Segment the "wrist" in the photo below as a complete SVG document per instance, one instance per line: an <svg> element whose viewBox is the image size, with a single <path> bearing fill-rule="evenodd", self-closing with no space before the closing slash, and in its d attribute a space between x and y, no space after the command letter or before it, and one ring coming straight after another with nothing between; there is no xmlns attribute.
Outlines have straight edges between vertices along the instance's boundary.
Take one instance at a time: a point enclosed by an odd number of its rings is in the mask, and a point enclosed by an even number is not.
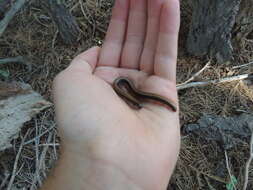
<svg viewBox="0 0 253 190"><path fill-rule="evenodd" d="M126 190L143 190L139 185L134 183L131 178L126 175L121 169L113 166L112 164L102 160L100 160L88 154L85 155L82 153L73 152L65 148L61 150L61 155L59 160L50 178L46 183L44 189L49 190L53 189L55 190L59 189L63 190L72 189L97 190L119 190L117 189Z"/></svg>

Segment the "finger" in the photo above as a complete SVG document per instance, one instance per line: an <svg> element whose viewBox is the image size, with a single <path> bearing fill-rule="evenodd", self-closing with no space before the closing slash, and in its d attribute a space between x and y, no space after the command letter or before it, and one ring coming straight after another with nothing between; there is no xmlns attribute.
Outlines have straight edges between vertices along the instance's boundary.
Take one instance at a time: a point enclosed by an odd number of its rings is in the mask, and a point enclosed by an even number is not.
<svg viewBox="0 0 253 190"><path fill-rule="evenodd" d="M174 81L176 80L176 64L177 60L178 40L178 35L180 23L180 11L179 0L166 0L163 5L160 20L160 28L158 40L157 50L156 50L154 70L155 75Z"/></svg>
<svg viewBox="0 0 253 190"><path fill-rule="evenodd" d="M143 46L145 38L146 31L147 13L147 0L130 0L130 12L128 22L128 26L126 38L124 47L123 49L121 67L126 68L133 69L137 69L139 68L139 64L140 58L143 48Z"/></svg>
<svg viewBox="0 0 253 190"><path fill-rule="evenodd" d="M161 11L162 4L165 0L148 0L148 13L147 32L144 47L142 54L140 66L140 70L141 70L149 74L152 74L154 69L154 59L157 45L157 41L159 32L159 23Z"/></svg>
<svg viewBox="0 0 253 190"><path fill-rule="evenodd" d="M101 66L111 66L115 67L119 66L123 44L125 36L125 33L127 25L129 6L129 0L116 0L115 5L113 9L112 17L109 25L105 40L101 51L98 65Z"/></svg>
<svg viewBox="0 0 253 190"><path fill-rule="evenodd" d="M97 65L99 53L100 52L100 48L98 47L93 47L77 56L78 57L74 58L70 65L66 70L69 71L74 71L88 73L93 73L93 72Z"/></svg>

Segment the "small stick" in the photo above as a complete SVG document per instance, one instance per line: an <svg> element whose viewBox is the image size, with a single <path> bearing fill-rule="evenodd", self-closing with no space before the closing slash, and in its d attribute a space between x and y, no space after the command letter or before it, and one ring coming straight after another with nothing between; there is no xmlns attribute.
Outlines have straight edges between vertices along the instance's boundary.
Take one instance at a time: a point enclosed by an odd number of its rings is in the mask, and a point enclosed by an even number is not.
<svg viewBox="0 0 253 190"><path fill-rule="evenodd" d="M184 85L192 81L198 76L206 69L208 68L211 63L211 60L209 60L203 68L196 73L190 78L186 81L182 83L177 85L177 86Z"/></svg>
<svg viewBox="0 0 253 190"><path fill-rule="evenodd" d="M22 150L23 146L24 146L24 142L29 132L29 130L28 130L23 139L22 140L22 141L19 148L18 152L16 156L15 161L13 168L12 175L9 182L7 189L7 190L11 190L12 188L12 186L16 176L17 167L18 163Z"/></svg>
<svg viewBox="0 0 253 190"><path fill-rule="evenodd" d="M0 38L7 27L9 23L15 15L23 6L26 2L26 0L17 0L15 3L6 14L2 21L0 23Z"/></svg>
<svg viewBox="0 0 253 190"><path fill-rule="evenodd" d="M222 83L231 82L235 81L242 80L249 78L253 75L251 74L242 74L244 75L240 75L231 77L224 78L213 80L201 82L194 82L186 84L180 85L177 86L177 90L181 90L193 87L201 87L206 86L212 84L218 84Z"/></svg>
<svg viewBox="0 0 253 190"><path fill-rule="evenodd" d="M243 190L246 190L248 185L249 172L249 168L253 158L253 132L251 136L250 147L250 154L249 158L246 163L245 170L245 178L244 183Z"/></svg>
<svg viewBox="0 0 253 190"><path fill-rule="evenodd" d="M204 176L205 179L210 190L215 190L215 189L211 184L207 176Z"/></svg>
<svg viewBox="0 0 253 190"><path fill-rule="evenodd" d="M225 154L226 166L229 174L230 180L231 181L234 188L236 190L236 188L235 183L234 185L232 178L233 180L231 170L229 166L228 155L227 156L227 152L225 149Z"/></svg>
<svg viewBox="0 0 253 190"><path fill-rule="evenodd" d="M58 143L43 143L45 144L41 144L37 145L40 147L45 146L60 146L60 144Z"/></svg>
<svg viewBox="0 0 253 190"><path fill-rule="evenodd" d="M57 146L61 146L60 145L59 143L55 143L56 142L56 137L57 139L56 135L57 136L55 132L53 139L53 143L54 143L56 144L53 146L54 154L54 158L52 159L57 160L58 160L57 152L56 147ZM57 145L57 144L58 144L59 145Z"/></svg>
<svg viewBox="0 0 253 190"><path fill-rule="evenodd" d="M192 166L189 167L191 168L195 171L205 176L206 176L211 179L219 182L224 184L228 184L226 183L228 182L223 179L217 176L214 176L209 174L202 171L200 171L196 168Z"/></svg>
<svg viewBox="0 0 253 190"><path fill-rule="evenodd" d="M24 143L24 145L26 145L32 143L40 138L44 135L51 131L54 127L55 129L55 125L53 125L53 126L42 133L34 138Z"/></svg>
<svg viewBox="0 0 253 190"><path fill-rule="evenodd" d="M9 174L5 174L5 176L0 185L0 189L4 189L3 188L5 185L9 177Z"/></svg>
<svg viewBox="0 0 253 190"><path fill-rule="evenodd" d="M39 162L39 166L38 171L42 171L44 176L45 177L46 177L45 168L44 169L45 165L45 158L49 148L49 146L44 146L42 151L41 154ZM53 133L50 133L47 139L47 143L50 143L52 139ZM41 183L40 186L42 185Z"/></svg>
<svg viewBox="0 0 253 190"><path fill-rule="evenodd" d="M36 161L36 169L34 178L32 182L32 187L35 188L33 187L35 184L36 178L39 184L40 186L41 184L42 183L40 178L39 175L39 167L38 169L39 165L39 149L38 145L40 142L40 138L37 138L35 141L35 145ZM38 136L39 132L37 119L35 122L35 128L36 126L35 133L36 131L36 136Z"/></svg>
<svg viewBox="0 0 253 190"><path fill-rule="evenodd" d="M237 66L232 67L232 69L238 69L244 67L246 67L253 64L253 60L252 62L245 64Z"/></svg>
<svg viewBox="0 0 253 190"><path fill-rule="evenodd" d="M8 58L0 59L0 65L6 64L9 63L15 63L13 62L20 63L25 63L25 59L21 56L16 56L18 57L14 57Z"/></svg>

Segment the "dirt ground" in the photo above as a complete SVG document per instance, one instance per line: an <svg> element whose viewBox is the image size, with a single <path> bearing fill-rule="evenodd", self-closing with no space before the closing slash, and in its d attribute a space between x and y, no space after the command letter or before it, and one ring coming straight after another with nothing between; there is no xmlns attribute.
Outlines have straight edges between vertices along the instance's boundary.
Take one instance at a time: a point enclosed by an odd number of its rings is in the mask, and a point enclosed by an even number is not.
<svg viewBox="0 0 253 190"><path fill-rule="evenodd" d="M0 58L19 56L20 55L26 57L27 63L32 68L29 72L27 65L12 63L0 68L9 71L10 75L9 80L23 81L32 85L33 89L43 95L45 99L52 101L51 92L52 81L56 74L66 68L73 57L90 47L102 44L110 17L113 0L67 0L67 5L77 20L82 32L82 37L76 45L65 45L59 35L56 27L45 8L41 4L39 0L34 0L26 5L11 22L4 34L0 39ZM44 179L58 157L58 151L60 143L55 126L53 108L50 108L26 124L17 140L13 141L13 148L0 153L0 189L35 189L41 185ZM191 135L183 135L180 157L174 174L169 185L169 189L181 190L216 189L225 189L230 180L229 174L226 166L222 161L225 153L218 148L216 144L208 144ZM182 129L187 124L196 122L204 113L225 116L231 116L242 113L253 113L253 90L240 81L217 85L210 85L206 87L185 89L179 92L180 100L180 114ZM202 58L194 57L187 54L185 45L191 17L191 9L186 3L182 2L182 21L180 34L177 84L183 83L199 70L210 60L206 57ZM229 65L219 65L213 61L210 67L194 80L200 81L209 80L253 72L253 66L233 70L233 66L248 63L253 60L253 40L249 35L249 39L244 39L244 46L235 50L235 60ZM229 158L228 162L232 173L237 179L237 189L242 189L244 181L244 167L249 155L249 141L227 152ZM251 167L249 182L249 187L253 189L253 172ZM20 147L22 141L28 142L33 139L32 142ZM222 175L218 176L217 169L223 169ZM12 173L15 166L17 173ZM21 147L21 155L17 154ZM85 10L85 16L81 10Z"/></svg>

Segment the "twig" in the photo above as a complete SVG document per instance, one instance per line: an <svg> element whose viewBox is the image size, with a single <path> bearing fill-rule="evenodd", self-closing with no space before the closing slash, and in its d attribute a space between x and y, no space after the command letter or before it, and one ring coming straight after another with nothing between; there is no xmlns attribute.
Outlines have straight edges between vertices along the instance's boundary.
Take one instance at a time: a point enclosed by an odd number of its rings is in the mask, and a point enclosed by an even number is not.
<svg viewBox="0 0 253 190"><path fill-rule="evenodd" d="M36 178L39 184L41 184L42 183L40 178L39 175L40 177L39 172L39 149L38 145L40 142L40 138L37 138L35 141L35 145L36 161L36 169L34 177L32 182L32 186L31 187L35 189L36 187ZM35 122L35 126L36 136L37 137L39 133L37 119Z"/></svg>
<svg viewBox="0 0 253 190"><path fill-rule="evenodd" d="M15 161L13 168L12 175L9 182L7 189L7 190L11 190L12 188L12 186L16 176L17 167L18 163L22 150L23 146L24 146L24 142L29 132L29 130L28 130L23 139L22 140L22 141L19 148L18 152L16 156Z"/></svg>
<svg viewBox="0 0 253 190"><path fill-rule="evenodd" d="M1 161L0 164L3 168L4 170L4 176L5 174L4 180L3 178L0 184L0 189L3 189L6 183L7 183L10 176L9 170L6 165L6 164ZM0 154L0 159L1 157L1 152Z"/></svg>
<svg viewBox="0 0 253 190"><path fill-rule="evenodd" d="M58 143L48 143L46 144L45 142L44 144L40 144L38 145L39 147L46 146L60 146L60 144Z"/></svg>
<svg viewBox="0 0 253 190"><path fill-rule="evenodd" d="M207 176L204 176L205 179L210 190L215 190L215 189L211 184Z"/></svg>
<svg viewBox="0 0 253 190"><path fill-rule="evenodd" d="M232 69L238 69L244 67L246 67L253 64L253 60L252 62L245 64L237 66L232 67Z"/></svg>
<svg viewBox="0 0 253 190"><path fill-rule="evenodd" d="M17 0L6 14L4 18L0 23L0 38L7 27L9 23L11 20L15 15L23 6L26 2L26 0Z"/></svg>
<svg viewBox="0 0 253 190"><path fill-rule="evenodd" d="M17 56L17 57L8 58L0 59L0 65L6 64L9 63L15 63L13 62L18 63L25 63L25 59L21 56Z"/></svg>
<svg viewBox="0 0 253 190"><path fill-rule="evenodd" d="M36 161L36 170L32 183L32 188L36 189L36 186L37 182L40 187L42 185L42 181L40 176L40 172L42 172L44 176L45 177L46 177L45 168L41 168L44 167L45 167L45 157L48 150L49 146L45 146L43 149L43 150L40 155L40 158L38 158L38 164ZM50 142L52 138L52 133L50 133L47 139L47 143L51 143ZM38 145L36 145L37 147L38 149Z"/></svg>
<svg viewBox="0 0 253 190"><path fill-rule="evenodd" d="M44 135L51 131L54 127L55 129L55 125L53 125L53 126L42 133L34 138L24 143L24 145L30 144L31 143L37 140L43 136Z"/></svg>
<svg viewBox="0 0 253 190"><path fill-rule="evenodd" d="M199 188L203 187L203 183L201 181L201 173L197 172L196 171L197 175L196 177L198 182L198 187L201 187Z"/></svg>
<svg viewBox="0 0 253 190"><path fill-rule="evenodd" d="M52 44L52 49L56 48L55 47L55 44L57 37L59 33L59 30L57 29L53 37Z"/></svg>
<svg viewBox="0 0 253 190"><path fill-rule="evenodd" d="M253 132L251 136L250 147L250 154L249 158L246 163L245 170L245 176L243 190L246 190L248 185L249 169L251 163L253 158Z"/></svg>
<svg viewBox="0 0 253 190"><path fill-rule="evenodd" d="M45 177L46 177L45 168L45 160L47 152L48 152L49 146L44 146L40 156L39 167L38 169L40 172L41 170L44 176ZM50 142L52 139L52 135L54 134L50 133L47 139L47 143L51 143ZM40 185L41 187L41 184Z"/></svg>
<svg viewBox="0 0 253 190"><path fill-rule="evenodd" d="M4 189L3 188L5 185L9 177L9 174L5 174L5 176L0 185L0 189Z"/></svg>
<svg viewBox="0 0 253 190"><path fill-rule="evenodd" d="M220 177L211 175L202 171L200 171L194 167L192 166L190 166L192 169L198 173L202 174L202 175L206 176L211 179L222 183L225 184L227 184L227 182L221 178Z"/></svg>
<svg viewBox="0 0 253 190"><path fill-rule="evenodd" d="M251 77L253 75L251 74L242 74L244 75L240 75L231 77L224 78L213 80L201 82L194 82L186 84L180 85L177 86L177 90L181 90L193 87L201 87L206 86L212 84L217 84L229 82L237 81L246 79Z"/></svg>
<svg viewBox="0 0 253 190"><path fill-rule="evenodd" d="M233 184L233 179L230 167L229 168L229 164L227 152L225 149L225 154L226 166L229 174L230 180L231 181L234 188L236 190L236 187L234 183Z"/></svg>
<svg viewBox="0 0 253 190"><path fill-rule="evenodd" d="M184 85L192 81L198 76L206 69L208 68L211 63L211 60L209 60L203 68L196 73L190 78L186 81L176 86Z"/></svg>
<svg viewBox="0 0 253 190"><path fill-rule="evenodd" d="M56 146L60 146L60 144L59 143L55 143L56 141L57 135L58 134L54 133L53 143L54 143L53 149L54 153L54 160L58 160L57 152L56 147Z"/></svg>

